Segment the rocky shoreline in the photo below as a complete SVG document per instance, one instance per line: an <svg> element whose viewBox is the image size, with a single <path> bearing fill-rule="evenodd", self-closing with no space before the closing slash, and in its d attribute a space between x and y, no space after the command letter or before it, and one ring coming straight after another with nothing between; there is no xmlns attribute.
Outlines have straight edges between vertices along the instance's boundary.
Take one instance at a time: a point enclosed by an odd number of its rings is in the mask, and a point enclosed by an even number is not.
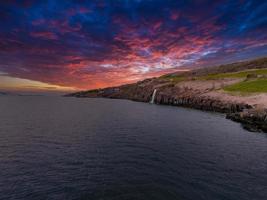
<svg viewBox="0 0 267 200"><path fill-rule="evenodd" d="M226 116L226 118L241 123L244 128L250 131L255 132L266 132L267 134L267 110L265 109L260 110L254 109L247 109L242 112L228 113Z"/></svg>
<svg viewBox="0 0 267 200"><path fill-rule="evenodd" d="M257 109L252 105L247 104L247 103L232 101L231 100L227 101L212 97L207 95L209 91L194 90L194 89L186 87L180 87L177 85L173 85L165 83L159 83L155 84L155 80L151 79L135 84L126 85L118 87L109 88L77 93L66 95L67 96L82 97L97 98L101 98L126 99L140 102L144 102L149 103L151 100L153 92L156 88L156 93L154 101L155 104L167 105L185 107L197 109L205 111L210 111L224 113L226 114L226 118L241 123L243 127L250 131L260 131L267 132L267 110L261 109Z"/></svg>
<svg viewBox="0 0 267 200"><path fill-rule="evenodd" d="M267 57L255 60L207 68L202 68L186 72L179 72L162 76L162 77L146 79L136 83L119 86L93 90L83 91L65 95L66 96L95 98L97 97L106 98L125 99L142 102L150 102L153 98L153 103L157 104L187 107L201 110L218 112L226 114L226 118L241 123L243 127L251 131L258 131L267 132L267 93L253 93L247 96L245 95L233 95L225 91L225 87L242 82L260 79L266 79L267 74ZM259 70L257 75L255 70Z"/></svg>
<svg viewBox="0 0 267 200"><path fill-rule="evenodd" d="M252 132L267 132L267 109L258 109L248 104L240 103L226 102L216 99L209 98L193 97L192 96L186 97L175 98L162 95L162 96L158 97L159 101L157 101L157 104L160 104L176 106L187 107L207 111L217 112L226 114L226 118L231 120L237 122L241 123L244 128Z"/></svg>

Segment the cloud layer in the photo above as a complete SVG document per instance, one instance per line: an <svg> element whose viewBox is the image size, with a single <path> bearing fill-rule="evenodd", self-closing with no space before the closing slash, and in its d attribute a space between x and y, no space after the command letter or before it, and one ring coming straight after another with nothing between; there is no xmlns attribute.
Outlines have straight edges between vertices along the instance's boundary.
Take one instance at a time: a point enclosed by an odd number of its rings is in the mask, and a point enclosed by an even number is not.
<svg viewBox="0 0 267 200"><path fill-rule="evenodd" d="M24 1L4 1L0 3L0 72L5 73L12 77L28 79L62 86L73 87L80 89L103 87L122 84L186 68L219 64L267 55L267 1L238 0L218 1L206 1L202 0L190 1L160 0L153 0L81 1L68 1L52 0L40 1L26 0Z"/></svg>

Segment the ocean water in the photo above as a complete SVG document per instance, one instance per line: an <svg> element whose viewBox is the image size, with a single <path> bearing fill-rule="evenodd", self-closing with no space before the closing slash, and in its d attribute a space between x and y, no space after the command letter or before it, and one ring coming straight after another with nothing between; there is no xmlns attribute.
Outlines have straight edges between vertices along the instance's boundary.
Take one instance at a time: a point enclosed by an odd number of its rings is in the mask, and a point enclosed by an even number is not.
<svg viewBox="0 0 267 200"><path fill-rule="evenodd" d="M7 97L0 97L0 199L6 200L25 199L55 199L130 200L149 199L153 200L162 199L166 200L175 199L250 200L267 199L267 134L249 132L241 128L240 124L225 119L223 115L176 107L152 105L124 100L51 97Z"/></svg>

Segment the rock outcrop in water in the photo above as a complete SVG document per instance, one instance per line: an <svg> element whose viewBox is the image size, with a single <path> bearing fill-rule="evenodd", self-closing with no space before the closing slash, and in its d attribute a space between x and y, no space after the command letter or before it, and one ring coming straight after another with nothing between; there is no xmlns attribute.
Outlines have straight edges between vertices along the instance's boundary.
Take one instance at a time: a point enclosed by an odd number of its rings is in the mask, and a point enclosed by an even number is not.
<svg viewBox="0 0 267 200"><path fill-rule="evenodd" d="M142 102L150 102L153 96L153 103L157 104L188 107L208 111L212 111L226 113L227 118L242 123L245 128L251 131L262 131L267 132L267 109L258 106L257 102L265 98L267 99L267 95L259 97L233 96L223 91L225 86L240 82L240 78L232 79L234 78L226 78L214 80L202 80L203 72L203 68L194 72L188 72L182 76L182 80L174 81L170 78L152 78L132 84L124 85L117 87L113 87L88 91L84 91L66 95L66 96L85 97L89 97L93 98L97 97L121 99L127 99ZM267 67L265 62L261 62L260 69L263 66ZM246 63L250 70L252 65ZM214 73L214 69L210 70ZM233 67L228 70L233 70ZM219 68L221 70L226 68ZM167 75L170 77L173 75ZM241 69L240 64L238 65ZM200 75L195 75L199 73Z"/></svg>
<svg viewBox="0 0 267 200"><path fill-rule="evenodd" d="M227 119L230 119L234 121L242 123L243 127L248 130L253 131L262 131L267 132L267 109L260 109L262 110L254 109L247 109L242 112L228 113L226 116Z"/></svg>

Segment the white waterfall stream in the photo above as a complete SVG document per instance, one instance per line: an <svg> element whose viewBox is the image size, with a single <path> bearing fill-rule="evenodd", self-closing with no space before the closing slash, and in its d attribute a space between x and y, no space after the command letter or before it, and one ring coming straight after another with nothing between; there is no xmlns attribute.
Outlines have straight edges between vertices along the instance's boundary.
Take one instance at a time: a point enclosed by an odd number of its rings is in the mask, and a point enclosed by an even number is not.
<svg viewBox="0 0 267 200"><path fill-rule="evenodd" d="M154 104L154 102L157 90L155 89L154 89L150 103L153 104Z"/></svg>

